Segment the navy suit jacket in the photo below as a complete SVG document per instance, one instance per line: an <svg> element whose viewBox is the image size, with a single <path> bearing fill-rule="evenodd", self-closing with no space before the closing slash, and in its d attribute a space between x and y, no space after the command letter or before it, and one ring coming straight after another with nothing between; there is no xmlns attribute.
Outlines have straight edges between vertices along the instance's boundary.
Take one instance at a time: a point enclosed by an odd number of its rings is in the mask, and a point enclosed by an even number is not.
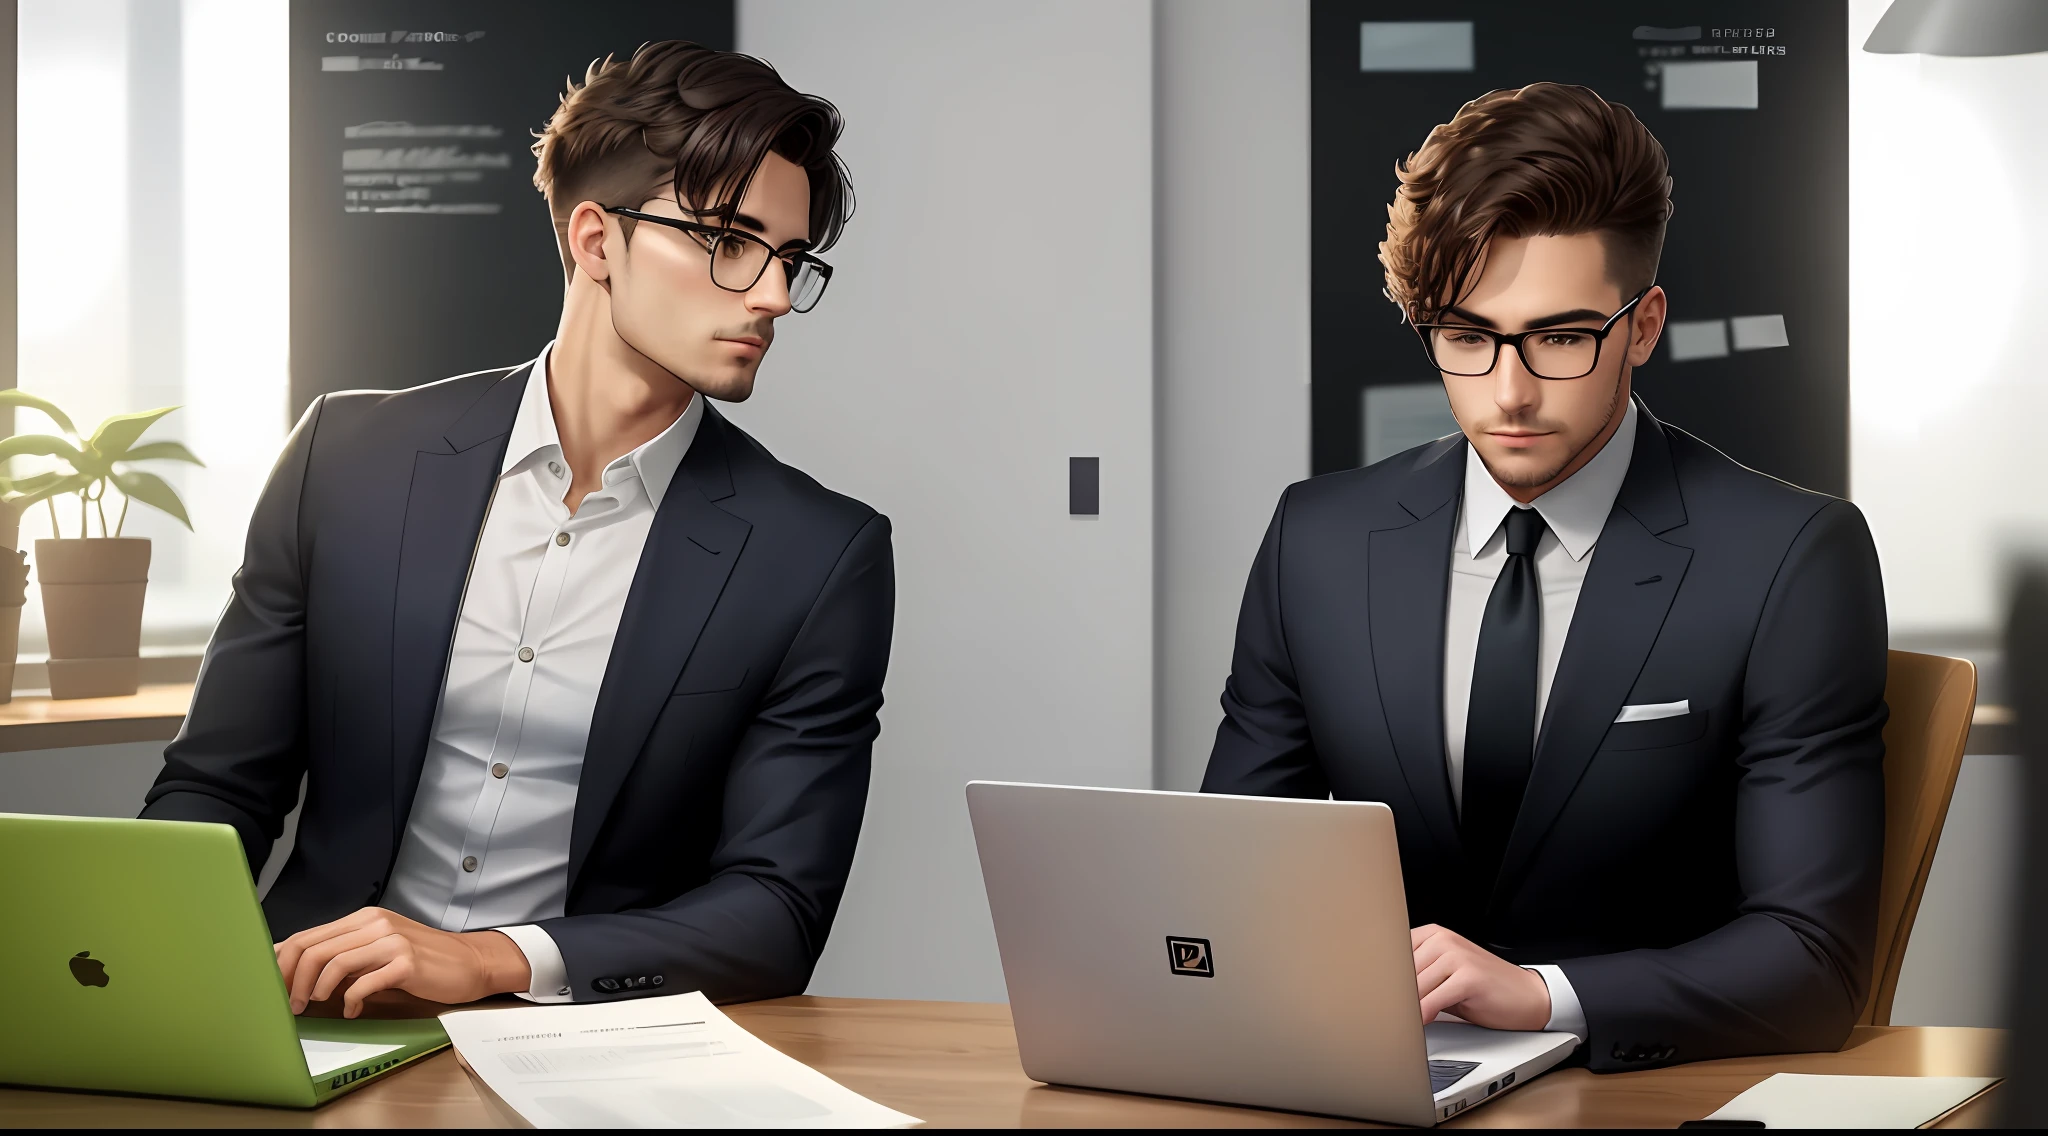
<svg viewBox="0 0 2048 1136"><path fill-rule="evenodd" d="M785 465L708 406L698 433L651 524L596 702L573 814L565 917L539 923L558 943L579 1001L643 993L697 990L726 1001L801 993L822 949L844 887L861 822L893 622L893 572L888 519ZM226 822L240 833L252 867L263 865L306 778L294 850L264 902L276 938L379 902L409 819L470 563L530 367L476 373L400 392L342 392L317 399L298 424L256 507L233 593L205 655L190 713L147 800L144 818Z"/></svg>
<svg viewBox="0 0 2048 1136"><path fill-rule="evenodd" d="M1467 884L1444 752L1442 682L1449 562L1468 448L1462 436L1437 441L1364 468L1301 482L1285 492L1251 573L1204 791L1385 802L1394 810L1411 923L1443 923L1518 963L1559 963L1584 1007L1592 1068L1608 1071L1735 1055L1839 1048L1869 993L1884 831L1882 744L1887 625L1877 557L1863 517L1853 505L1757 474L1638 407L1641 419L1630 467L1592 558L1550 693L1529 784L1492 892ZM1685 716L1616 724L1623 705L1690 702Z"/></svg>

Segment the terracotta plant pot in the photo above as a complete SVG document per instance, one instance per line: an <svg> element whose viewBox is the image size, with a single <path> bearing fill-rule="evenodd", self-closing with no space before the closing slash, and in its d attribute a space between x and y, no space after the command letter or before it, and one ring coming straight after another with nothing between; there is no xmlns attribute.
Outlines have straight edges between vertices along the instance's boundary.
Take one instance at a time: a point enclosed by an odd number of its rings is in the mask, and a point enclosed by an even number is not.
<svg viewBox="0 0 2048 1136"><path fill-rule="evenodd" d="M20 619L25 600L28 569L23 553L10 549L0 551L0 703L10 702L18 652Z"/></svg>
<svg viewBox="0 0 2048 1136"><path fill-rule="evenodd" d="M139 641L151 546L146 538L39 539L35 543L35 569L43 600L50 645L49 671L53 699L130 695L139 687Z"/></svg>

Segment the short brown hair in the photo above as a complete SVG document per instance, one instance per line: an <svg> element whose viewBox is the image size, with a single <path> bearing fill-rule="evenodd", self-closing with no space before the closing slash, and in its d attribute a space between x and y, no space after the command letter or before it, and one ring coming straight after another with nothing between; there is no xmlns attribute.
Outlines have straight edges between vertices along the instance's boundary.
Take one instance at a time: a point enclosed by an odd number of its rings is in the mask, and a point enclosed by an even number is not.
<svg viewBox="0 0 2048 1136"><path fill-rule="evenodd" d="M567 222L575 206L586 200L602 205L636 207L670 185L679 204L730 218L755 170L771 151L804 168L811 184L810 237L816 250L835 243L853 210L853 193L846 167L833 149L842 131L842 116L828 100L794 91L766 61L676 40L641 45L627 61L609 57L591 63L581 86L572 80L531 150L538 160L533 183L547 196L566 273L575 271L567 240ZM634 222L621 219L629 240Z"/></svg>
<svg viewBox="0 0 2048 1136"><path fill-rule="evenodd" d="M1379 246L1388 296L1412 322L1428 321L1459 301L1475 284L1486 247L1491 238L1600 232L1606 240L1609 274L1627 295L1654 282L1667 222L1673 210L1667 155L1661 145L1626 106L1609 102L1584 86L1538 83L1515 90L1496 90L1465 104L1449 122L1433 129L1419 150L1395 166L1400 185L1388 211L1387 240Z"/></svg>

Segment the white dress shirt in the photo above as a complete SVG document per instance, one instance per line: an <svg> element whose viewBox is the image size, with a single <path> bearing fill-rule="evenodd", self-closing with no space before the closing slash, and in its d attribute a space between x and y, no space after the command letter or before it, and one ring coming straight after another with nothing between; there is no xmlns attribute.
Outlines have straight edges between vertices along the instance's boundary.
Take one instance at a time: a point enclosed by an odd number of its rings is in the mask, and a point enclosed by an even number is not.
<svg viewBox="0 0 2048 1136"><path fill-rule="evenodd" d="M571 514L564 501L571 482L551 406L548 377L551 343L535 363L513 423L501 470L477 543L449 655L446 676L409 821L383 902L393 911L452 932L497 928L519 945L533 972L527 997L539 1001L572 1001L560 948L533 922L564 915L572 820L590 723L624 607L655 514L703 419L702 398L696 398L666 431L605 467L601 483Z"/></svg>
<svg viewBox="0 0 2048 1136"><path fill-rule="evenodd" d="M1626 476L1633 451L1639 414L1631 400L1614 435L1585 466L1528 505L1519 504L1495 481L1475 449L1468 445L1464 487L1452 549L1446 621L1443 688L1444 738L1454 805L1461 809L1465 739L1473 671L1484 612L1495 583L1507 559L1504 521L1510 509L1534 507L1547 525L1534 557L1542 598L1538 660L1537 715L1532 725L1532 741L1539 736L1543 713L1595 546ZM1587 1034L1582 1007L1561 969L1550 965L1531 966L1549 986L1553 1012L1547 1029L1573 1033L1583 1041Z"/></svg>

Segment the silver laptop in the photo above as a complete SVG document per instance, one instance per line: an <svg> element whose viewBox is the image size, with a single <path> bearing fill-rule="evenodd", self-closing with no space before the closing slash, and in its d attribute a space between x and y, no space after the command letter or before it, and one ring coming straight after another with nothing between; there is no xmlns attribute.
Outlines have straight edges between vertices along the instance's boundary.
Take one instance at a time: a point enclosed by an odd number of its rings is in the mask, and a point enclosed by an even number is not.
<svg viewBox="0 0 2048 1136"><path fill-rule="evenodd" d="M1393 817L1385 805L972 781L966 792L1025 1072L1038 1081L1427 1126L1517 1086L1566 1058L1576 1043L1568 1033L1494 1031L1456 1022L1422 1025Z"/></svg>

